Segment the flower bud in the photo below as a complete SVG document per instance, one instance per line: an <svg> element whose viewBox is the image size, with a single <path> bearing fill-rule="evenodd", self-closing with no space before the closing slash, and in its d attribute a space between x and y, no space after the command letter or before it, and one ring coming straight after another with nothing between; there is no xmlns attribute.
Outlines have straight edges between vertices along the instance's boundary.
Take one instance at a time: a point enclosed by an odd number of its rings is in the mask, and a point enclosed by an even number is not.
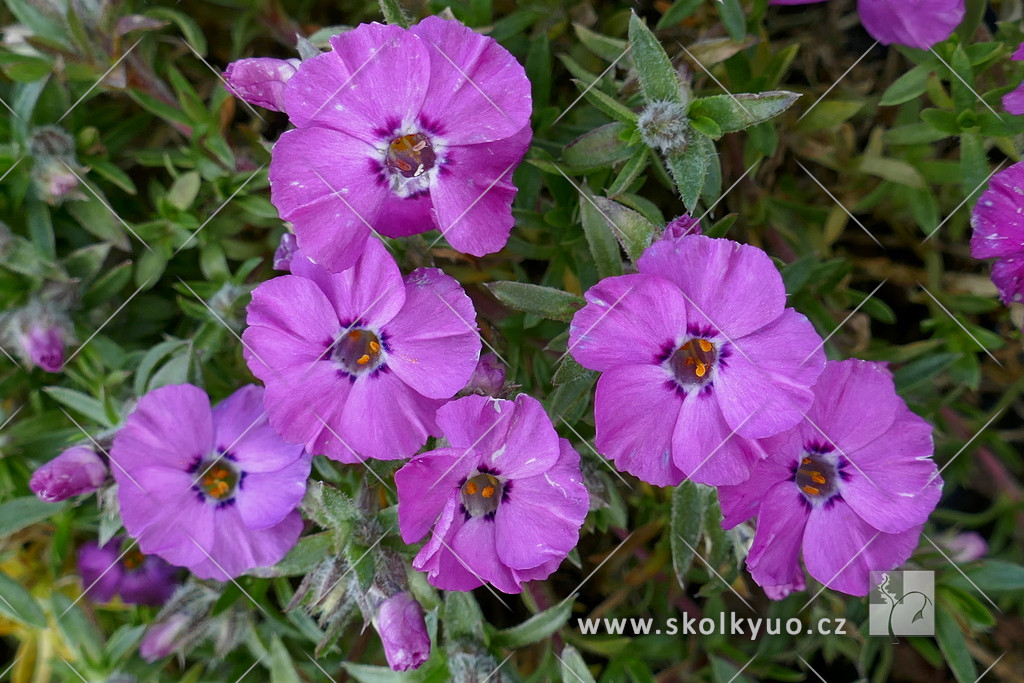
<svg viewBox="0 0 1024 683"><path fill-rule="evenodd" d="M75 155L75 140L64 130L56 126L42 126L34 131L29 146L34 162L32 177L40 197L50 205L59 205L66 199L84 198L78 190L79 179L76 174L84 170L79 167Z"/></svg>
<svg viewBox="0 0 1024 683"><path fill-rule="evenodd" d="M284 271L290 271L291 263L294 256L298 248L294 234L286 232L282 236L279 245L274 254L273 261L273 266L275 270Z"/></svg>
<svg viewBox="0 0 1024 683"><path fill-rule="evenodd" d="M487 353L481 356L475 369L464 391L466 393L475 393L492 396L499 396L504 386L506 374L504 365L495 353Z"/></svg>
<svg viewBox="0 0 1024 683"><path fill-rule="evenodd" d="M251 58L236 61L228 65L224 73L228 91L233 95L251 104L277 111L284 111L284 95L286 82L296 73L301 62L297 59L282 60L269 58Z"/></svg>
<svg viewBox="0 0 1024 683"><path fill-rule="evenodd" d="M92 492L98 489L106 479L108 471L107 466L101 457L90 448L78 446L69 449L35 471L30 481L30 489L44 502L59 502L74 496Z"/></svg>
<svg viewBox="0 0 1024 683"><path fill-rule="evenodd" d="M983 537L977 533L968 531L944 536L940 539L940 543L950 552L950 556L953 562L958 563L970 562L981 558L987 554L988 550L987 544Z"/></svg>
<svg viewBox="0 0 1024 683"><path fill-rule="evenodd" d="M154 623L147 631L142 640L139 647L139 655L150 663L167 656L178 649L178 642L189 624L190 620L185 614L175 613L163 621Z"/></svg>
<svg viewBox="0 0 1024 683"><path fill-rule="evenodd" d="M429 659L431 644L427 630L421 605L410 593L402 591L389 598L382 603L374 620L374 625L380 635L389 665L394 671L404 671L418 668Z"/></svg>
<svg viewBox="0 0 1024 683"><path fill-rule="evenodd" d="M702 230L700 220L684 213L667 224L662 235L662 239L673 239L689 235L702 235Z"/></svg>
<svg viewBox="0 0 1024 683"><path fill-rule="evenodd" d="M34 322L21 336L21 345L25 355L31 364L51 373L61 372L64 361L64 341L61 329L57 326Z"/></svg>

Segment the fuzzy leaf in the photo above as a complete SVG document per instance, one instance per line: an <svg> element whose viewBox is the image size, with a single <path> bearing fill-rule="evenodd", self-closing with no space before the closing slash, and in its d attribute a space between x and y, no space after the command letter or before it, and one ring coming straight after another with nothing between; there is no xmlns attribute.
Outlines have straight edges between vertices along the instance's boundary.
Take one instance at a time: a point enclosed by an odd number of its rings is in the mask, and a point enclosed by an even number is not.
<svg viewBox="0 0 1024 683"><path fill-rule="evenodd" d="M653 224L637 212L605 197L595 197L594 201L602 217L610 227L631 260L636 262L645 250L651 243L656 229Z"/></svg>
<svg viewBox="0 0 1024 683"><path fill-rule="evenodd" d="M639 17L634 13L630 18L628 35L632 53L632 59L635 66L642 93L648 102L663 101L683 103L678 80L668 56L655 36Z"/></svg>
<svg viewBox="0 0 1024 683"><path fill-rule="evenodd" d="M710 163L710 158L715 152L714 145L708 137L695 132L686 150L670 152L666 157L666 162L671 172L681 197L688 212L693 212L696 206L706 179Z"/></svg>
<svg viewBox="0 0 1024 683"><path fill-rule="evenodd" d="M566 623L571 613L573 604L571 600L566 600L557 605L535 615L516 626L496 632L491 639L491 647L498 647L519 648L539 641L550 636Z"/></svg>
<svg viewBox="0 0 1024 683"><path fill-rule="evenodd" d="M576 311L582 308L586 302L582 297L552 288L532 284L507 281L501 281L486 284L487 288L504 304L517 310L548 318L567 322L571 320Z"/></svg>
<svg viewBox="0 0 1024 683"><path fill-rule="evenodd" d="M679 585L685 589L685 578L695 558L695 550L700 539L708 500L708 488L686 480L674 489L672 496L670 523L670 544L673 567Z"/></svg>
<svg viewBox="0 0 1024 683"><path fill-rule="evenodd" d="M566 146L563 152L563 160L574 169L594 170L606 167L629 158L634 153L635 148L626 143L621 136L627 128L623 123L614 122L599 127L581 136Z"/></svg>
<svg viewBox="0 0 1024 683"><path fill-rule="evenodd" d="M591 192L585 187L581 189L579 201L581 222L599 277L604 278L622 274L622 260L618 241L612 225L604 217Z"/></svg>
<svg viewBox="0 0 1024 683"><path fill-rule="evenodd" d="M736 95L718 95L695 100L690 104L689 115L691 119L706 117L715 121L723 133L738 131L768 120L777 116L789 108L801 95L786 91L770 91L762 93L744 93Z"/></svg>

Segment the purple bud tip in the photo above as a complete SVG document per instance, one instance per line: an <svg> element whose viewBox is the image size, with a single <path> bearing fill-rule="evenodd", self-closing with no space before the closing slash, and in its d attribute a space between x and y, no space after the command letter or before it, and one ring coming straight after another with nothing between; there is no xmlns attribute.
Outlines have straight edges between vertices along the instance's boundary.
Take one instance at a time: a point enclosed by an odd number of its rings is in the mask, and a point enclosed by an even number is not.
<svg viewBox="0 0 1024 683"><path fill-rule="evenodd" d="M396 671L404 671L418 668L429 659L431 645L425 622L422 608L418 601L407 592L400 592L383 602L380 607L375 620L375 626L380 634L389 666Z"/></svg>
<svg viewBox="0 0 1024 683"><path fill-rule="evenodd" d="M284 271L290 271L292 260L298 248L296 239L294 234L286 232L282 236L279 245L274 254L273 261L273 266L275 270Z"/></svg>
<svg viewBox="0 0 1024 683"><path fill-rule="evenodd" d="M176 648L179 639L188 624L188 619L184 614L174 613L165 621L156 623L148 629L139 647L139 655L147 661L152 663L172 653Z"/></svg>
<svg viewBox="0 0 1024 683"><path fill-rule="evenodd" d="M60 329L54 326L45 326L34 323L22 339L22 345L32 364L48 372L56 373L62 369L64 361L64 342Z"/></svg>
<svg viewBox="0 0 1024 683"><path fill-rule="evenodd" d="M496 397L502 392L506 378L505 366L495 353L488 353L481 356L466 388L467 393L478 393Z"/></svg>
<svg viewBox="0 0 1024 683"><path fill-rule="evenodd" d="M36 470L30 481L30 489L44 502L59 502L74 496L92 492L99 488L106 479L108 471L106 464L92 449L84 447L74 447L63 452L54 459Z"/></svg>
<svg viewBox="0 0 1024 683"><path fill-rule="evenodd" d="M666 226L662 236L663 239L673 239L689 235L701 235L702 231L699 219L694 218L687 214L683 214L673 220Z"/></svg>
<svg viewBox="0 0 1024 683"><path fill-rule="evenodd" d="M286 83L296 72L301 62L297 59L282 60L269 58L249 58L230 63L224 73L228 91L237 97L251 104L276 111L284 111L285 105L284 96Z"/></svg>

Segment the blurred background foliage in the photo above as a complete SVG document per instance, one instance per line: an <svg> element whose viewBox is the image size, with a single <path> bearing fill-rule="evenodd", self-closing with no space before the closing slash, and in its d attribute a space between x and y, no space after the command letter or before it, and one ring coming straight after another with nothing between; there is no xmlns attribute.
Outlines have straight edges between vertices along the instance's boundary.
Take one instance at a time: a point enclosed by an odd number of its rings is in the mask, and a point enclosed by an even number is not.
<svg viewBox="0 0 1024 683"><path fill-rule="evenodd" d="M509 364L509 381L544 401L557 429L581 451L594 505L577 549L554 576L500 602L486 590L442 596L413 574L414 590L427 609L435 644L432 659L409 679L435 681L501 679L536 681L814 680L929 681L1021 680L1024 669L1024 551L1022 306L1002 307L983 263L969 258L970 210L991 173L1020 159L1024 119L1004 113L999 98L1020 82L1024 69L1008 57L1022 40L1020 0L967 1L968 17L954 36L929 52L877 45L860 27L853 0L769 9L766 0L529 3L431 1L404 5L415 16L445 12L500 41L525 65L534 91L534 144L517 173L516 226L506 250L481 259L458 254L428 234L394 242L403 268L437 264L462 282L476 302L483 337ZM136 646L157 610L82 599L73 559L81 542L118 531L108 491L68 504L40 504L26 488L31 471L74 442L106 444L139 395L158 386L189 381L204 386L216 401L251 381L239 339L250 289L273 274L270 257L285 229L269 199L267 169L272 141L288 126L285 115L251 108L226 94L220 75L229 61L248 56L292 57L321 48L341 27L382 19L378 5L316 0L135 3L97 0L5 0L0 16L0 303L5 329L0 379L0 671L17 681L122 680L271 680L401 680L386 667L375 635L349 613L325 626L301 609L286 611L302 576L329 554L346 560L364 590L374 579L373 530L394 528L394 493L366 471L316 458L314 477L330 484L305 504L309 533L279 568L216 588L203 617L214 631L185 657L146 664ZM617 475L591 447L593 375L566 359L567 323L583 292L604 276L624 272L655 230L686 210L665 160L642 144L634 118L643 96L626 42L633 11L651 27L694 97L787 90L802 97L779 117L730 134L691 113L691 124L715 146L701 195L688 198L706 233L756 244L777 259L792 304L813 321L831 357L887 361L908 404L933 423L945 494L908 566L937 572L937 636L891 643L866 634L867 601L817 588L771 604L741 568L751 529L722 532L714 493L685 484L673 492ZM752 616L740 597L759 615L797 619L846 618L848 635L771 637L582 635L575 620L584 617ZM27 368L18 355L12 319L37 305L59 312L74 332L62 375ZM947 541L965 530L978 532L989 545L985 558L958 563ZM380 546L410 556L394 532ZM386 483L395 466L373 462L374 472Z"/></svg>

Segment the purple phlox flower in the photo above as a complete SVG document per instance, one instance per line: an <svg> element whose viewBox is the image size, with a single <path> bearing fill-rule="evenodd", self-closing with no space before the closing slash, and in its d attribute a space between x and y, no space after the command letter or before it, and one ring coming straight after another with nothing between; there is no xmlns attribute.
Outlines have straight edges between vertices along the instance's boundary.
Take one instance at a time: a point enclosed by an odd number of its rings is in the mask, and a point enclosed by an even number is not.
<svg viewBox="0 0 1024 683"><path fill-rule="evenodd" d="M581 472L579 455L565 439L559 438L539 401L522 393L513 401L477 396L464 397L446 404L437 412L437 420L449 446L418 455L396 473L399 523L404 541L413 544L433 528L433 534L414 559L413 567L427 573L429 582L440 589L468 591L486 582L506 593L520 593L523 582L549 577L575 545L590 502Z"/></svg>
<svg viewBox="0 0 1024 683"><path fill-rule="evenodd" d="M297 252L291 263L292 273L261 284L253 293L243 337L249 367L267 386L266 405L272 425L289 441L306 444L308 451L352 464L365 458L400 459L413 455L437 429L433 416L439 406L465 386L478 361L481 342L476 330L474 306L457 281L437 269L417 269L403 279L395 261L379 241L372 240L352 269L334 275Z"/></svg>
<svg viewBox="0 0 1024 683"><path fill-rule="evenodd" d="M495 41L456 22L430 16L408 30L395 25L365 24L329 39L333 50L304 61L285 89L285 108L296 129L283 133L273 150L269 174L273 200L283 219L292 222L300 247L314 260L335 273L352 266L373 231L394 238L439 228L454 249L478 256L498 251L506 244L513 222L510 205L517 190L510 177L530 143L531 86L520 63Z"/></svg>
<svg viewBox="0 0 1024 683"><path fill-rule="evenodd" d="M21 336L21 345L25 356L34 365L48 372L54 373L62 371L64 361L64 335L62 329L57 325L35 320Z"/></svg>
<svg viewBox="0 0 1024 683"><path fill-rule="evenodd" d="M487 353L482 355L469 381L463 391L467 393L475 393L492 396L498 396L503 390L506 378L505 365L495 353Z"/></svg>
<svg viewBox="0 0 1024 683"><path fill-rule="evenodd" d="M898 44L922 49L926 49L950 37L965 15L965 0L858 0L858 10L862 24L869 34L884 45ZM817 3L825 0L771 0L771 5L800 5Z"/></svg>
<svg viewBox="0 0 1024 683"><path fill-rule="evenodd" d="M143 555L135 545L122 549L123 537L115 537L101 547L96 541L88 541L78 550L78 569L85 591L94 601L107 602L118 594L125 603L157 606L164 603L175 590L177 583L175 576L178 570L158 557Z"/></svg>
<svg viewBox="0 0 1024 683"><path fill-rule="evenodd" d="M144 395L114 440L111 454L124 526L145 554L158 555L174 565L186 567L197 577L225 581L251 568L273 566L295 545L302 528L302 517L296 509L305 492L312 459L301 446L288 444L270 427L263 409L264 389L251 385L243 387L211 409L208 395L196 386L186 384L162 387Z"/></svg>
<svg viewBox="0 0 1024 683"><path fill-rule="evenodd" d="M762 442L768 457L756 465L749 480L741 484L719 488L725 528L730 528L756 515L758 524L746 564L753 578L772 597L803 588L804 579L799 562L801 552L809 575L829 587L853 595L866 595L869 590L869 572L891 570L906 561L916 546L925 521L939 500L943 484L933 460L932 426L911 411L895 391L892 379L869 361L829 361L814 388L815 402L800 425Z"/></svg>
<svg viewBox="0 0 1024 683"><path fill-rule="evenodd" d="M662 234L662 239L673 239L689 235L702 235L702 230L700 220L684 213L667 224Z"/></svg>
<svg viewBox="0 0 1024 683"><path fill-rule="evenodd" d="M383 601L378 610L373 623L380 636L389 666L396 671L405 671L418 668L430 658L431 643L424 618L423 610L419 602L407 591L398 593Z"/></svg>
<svg viewBox="0 0 1024 683"><path fill-rule="evenodd" d="M297 250L297 244L294 234L286 232L282 236L279 245L275 251L273 258L273 266L275 270L284 271L290 271L291 267L291 263Z"/></svg>
<svg viewBox="0 0 1024 683"><path fill-rule="evenodd" d="M1024 162L1019 162L994 175L985 191L979 198L973 210L971 220L973 231L971 242L971 255L977 259L997 258L992 270L992 278L1005 305L1020 303L1024 297Z"/></svg>
<svg viewBox="0 0 1024 683"><path fill-rule="evenodd" d="M1002 103L1005 109L1010 113L1016 115L1020 115L1024 114L1024 82L1017 87L1017 88L1003 96ZM1024 60L1024 43L1021 43L1010 58L1015 61L1020 61Z"/></svg>
<svg viewBox="0 0 1024 683"><path fill-rule="evenodd" d="M299 59L248 58L236 61L228 65L224 73L225 87L233 95L253 105L259 106L275 111L285 111L284 93L286 84L299 68L301 63Z"/></svg>
<svg viewBox="0 0 1024 683"><path fill-rule="evenodd" d="M638 261L639 273L604 279L586 293L587 305L575 314L570 329L570 352L582 366L601 372L595 395L596 447L621 469L657 486L678 485L684 477L706 484L740 483L764 453L755 439L773 435L796 424L814 399L811 390L825 363L822 341L804 315L786 307L786 295L781 276L766 253L757 248L722 239L690 236L655 242Z"/></svg>
<svg viewBox="0 0 1024 683"><path fill-rule="evenodd" d="M97 490L107 478L108 470L106 463L91 447L75 446L64 451L55 458L37 469L33 474L30 481L30 489L44 502L59 502L75 496L93 492Z"/></svg>

